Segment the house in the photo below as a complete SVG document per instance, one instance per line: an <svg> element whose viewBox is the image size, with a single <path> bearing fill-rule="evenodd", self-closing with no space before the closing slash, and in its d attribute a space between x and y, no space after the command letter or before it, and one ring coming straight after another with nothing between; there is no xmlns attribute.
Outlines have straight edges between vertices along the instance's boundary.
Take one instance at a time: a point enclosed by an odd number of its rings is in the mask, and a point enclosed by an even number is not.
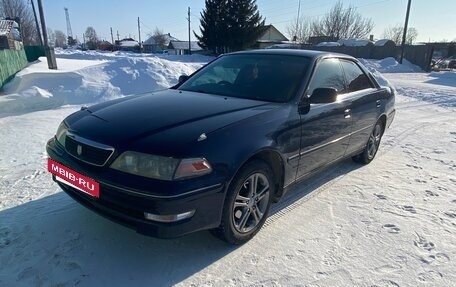
<svg viewBox="0 0 456 287"><path fill-rule="evenodd" d="M272 25L267 25L269 26L265 26L265 30L258 39L254 47L254 48L258 48L262 49L270 46L276 44L280 44L284 42L288 42L290 40L282 34L279 30Z"/></svg>
<svg viewBox="0 0 456 287"><path fill-rule="evenodd" d="M162 52L167 49L171 41L179 41L178 39L172 36L168 33L169 34L165 34L157 36L150 36L147 40L142 43L143 48L143 52L150 53L155 53ZM157 39L161 38L163 43L158 43L157 44Z"/></svg>
<svg viewBox="0 0 456 287"><path fill-rule="evenodd" d="M0 20L0 49L22 50L23 46L22 41L20 33L19 26L17 22L12 20Z"/></svg>
<svg viewBox="0 0 456 287"><path fill-rule="evenodd" d="M114 49L114 45L111 43L105 40L103 40L98 43L97 48L99 50L112 51Z"/></svg>
<svg viewBox="0 0 456 287"><path fill-rule="evenodd" d="M140 49L139 42L138 42L131 38L126 38L124 39L115 41L115 49L117 50L126 51L139 52Z"/></svg>
<svg viewBox="0 0 456 287"><path fill-rule="evenodd" d="M375 46L380 47L395 47L396 45L394 41L387 39L379 39L381 40L376 40L374 43Z"/></svg>
<svg viewBox="0 0 456 287"><path fill-rule="evenodd" d="M178 55L182 55L189 54L189 42L187 41L170 41L169 45L168 46L168 53L171 54ZM191 41L190 44L191 51L192 53L199 52L203 50L199 45L197 41Z"/></svg>
<svg viewBox="0 0 456 287"><path fill-rule="evenodd" d="M308 40L309 44L314 45L316 45L323 42L336 42L340 39L339 38L330 36L310 36Z"/></svg>

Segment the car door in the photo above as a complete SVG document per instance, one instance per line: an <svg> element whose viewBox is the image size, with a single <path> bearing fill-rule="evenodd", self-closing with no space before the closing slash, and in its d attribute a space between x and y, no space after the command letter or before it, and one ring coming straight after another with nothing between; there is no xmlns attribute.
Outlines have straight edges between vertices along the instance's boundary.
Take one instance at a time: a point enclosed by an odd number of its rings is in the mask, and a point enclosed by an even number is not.
<svg viewBox="0 0 456 287"><path fill-rule="evenodd" d="M349 154L358 151L364 147L380 114L380 110L382 103L382 90L375 87L375 86L364 72L355 62L348 59L339 59L345 75L347 86L347 91L346 98L351 101L351 114L353 121L353 126L348 147L346 153Z"/></svg>
<svg viewBox="0 0 456 287"><path fill-rule="evenodd" d="M343 93L346 89L344 75L338 58L327 58L319 61L311 78L306 94L310 98L314 90L318 88L333 88L339 91L336 102L323 104L310 104L310 108L308 112L301 115L301 143L300 156L297 174L298 179L318 168L322 166L330 163L344 156L349 140L349 136L352 123L350 111L350 101L346 99Z"/></svg>

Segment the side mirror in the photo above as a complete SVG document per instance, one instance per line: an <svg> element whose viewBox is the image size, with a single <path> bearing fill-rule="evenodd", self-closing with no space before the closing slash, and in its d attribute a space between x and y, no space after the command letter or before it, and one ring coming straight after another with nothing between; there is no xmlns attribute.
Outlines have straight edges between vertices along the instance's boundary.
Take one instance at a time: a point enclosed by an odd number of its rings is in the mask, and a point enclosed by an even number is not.
<svg viewBox="0 0 456 287"><path fill-rule="evenodd" d="M179 76L178 80L178 84L180 84L186 81L189 77L188 75L183 75Z"/></svg>
<svg viewBox="0 0 456 287"><path fill-rule="evenodd" d="M333 88L318 88L313 91L313 92L309 99L310 104L311 103L319 104L330 103L335 102L337 99L337 90Z"/></svg>

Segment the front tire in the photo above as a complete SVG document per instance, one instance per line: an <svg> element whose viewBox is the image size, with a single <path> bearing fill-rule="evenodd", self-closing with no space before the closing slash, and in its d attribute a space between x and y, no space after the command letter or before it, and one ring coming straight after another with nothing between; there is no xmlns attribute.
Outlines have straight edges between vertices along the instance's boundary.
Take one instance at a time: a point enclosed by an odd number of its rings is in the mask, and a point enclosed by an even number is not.
<svg viewBox="0 0 456 287"><path fill-rule="evenodd" d="M365 148L361 153L351 158L356 162L364 164L368 164L369 163L374 159L379 147L384 130L384 126L382 122L379 120L374 127L374 128L369 138Z"/></svg>
<svg viewBox="0 0 456 287"><path fill-rule="evenodd" d="M261 228L266 220L275 190L275 186L271 169L267 164L259 160L255 160L248 163L242 168L239 171L228 188L226 201L224 205L221 224L217 229L213 230L214 235L231 244L241 244L246 242L252 238Z"/></svg>

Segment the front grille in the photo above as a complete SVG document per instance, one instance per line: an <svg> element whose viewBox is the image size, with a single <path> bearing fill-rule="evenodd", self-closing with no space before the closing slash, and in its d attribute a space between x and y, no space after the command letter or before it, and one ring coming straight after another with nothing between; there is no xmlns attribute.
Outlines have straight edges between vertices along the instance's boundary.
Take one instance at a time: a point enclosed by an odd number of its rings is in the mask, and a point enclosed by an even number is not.
<svg viewBox="0 0 456 287"><path fill-rule="evenodd" d="M68 153L77 159L90 164L97 166L104 166L107 162L113 153L114 149L110 147L87 140L71 134L67 134L65 142L65 148Z"/></svg>

